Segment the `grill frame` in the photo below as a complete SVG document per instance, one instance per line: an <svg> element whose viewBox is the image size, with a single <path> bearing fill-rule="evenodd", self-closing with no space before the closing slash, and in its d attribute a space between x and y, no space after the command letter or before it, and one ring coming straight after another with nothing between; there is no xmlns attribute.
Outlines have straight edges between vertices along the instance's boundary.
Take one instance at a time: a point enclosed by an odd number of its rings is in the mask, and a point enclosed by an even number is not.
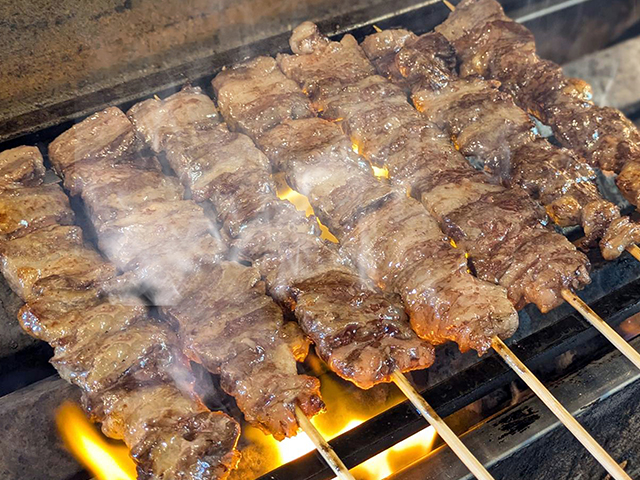
<svg viewBox="0 0 640 480"><path fill-rule="evenodd" d="M38 145L45 152L48 143L78 120L109 105L116 105L125 110L135 103L155 94L165 96L174 92L190 78L192 84L201 86L210 94L210 80L224 66L261 54L274 55L288 50L288 32L238 48L217 53L209 57L67 102L60 103L14 119L14 125L7 129L8 123L0 123L0 151L23 144ZM511 343L515 353L546 381L555 380L546 370L557 356L570 351L580 351L580 357L573 367L574 371L586 362L600 358L614 350L610 344L569 308L559 308L547 317L547 326ZM407 400L329 442L349 468L357 465L424 428L426 423ZM615 327L630 315L640 312L640 265L625 254L618 260L605 264L596 252L591 252L594 283L580 294ZM463 370L420 391L443 418L496 390L508 388L517 377L497 356L490 354ZM372 32L374 23L382 28L403 27L420 34L431 29L446 17L448 10L439 0L429 0L413 6L407 0L391 5L386 3L321 22L320 29L337 37L349 32L359 40ZM608 1L604 0L533 0L522 8L518 0L508 0L503 3L508 14L517 18L527 15L531 18L526 24L535 31L537 26L541 28L553 18L569 17L580 11L597 11L605 7L611 11L624 10L625 0ZM334 475L314 451L300 458L262 476L257 480L329 480ZM613 291L603 293L600 288L608 276L624 270L631 280ZM525 313L533 323L543 317L534 307L528 307ZM640 118L640 103L623 111L632 118ZM615 38L625 38L613 24L608 30ZM590 43L583 39L586 44L598 49L605 45ZM550 46L548 41L542 47L543 52ZM544 4L549 12L542 16ZM41 352L38 358L42 360L46 354ZM87 474L77 478L89 478Z"/></svg>

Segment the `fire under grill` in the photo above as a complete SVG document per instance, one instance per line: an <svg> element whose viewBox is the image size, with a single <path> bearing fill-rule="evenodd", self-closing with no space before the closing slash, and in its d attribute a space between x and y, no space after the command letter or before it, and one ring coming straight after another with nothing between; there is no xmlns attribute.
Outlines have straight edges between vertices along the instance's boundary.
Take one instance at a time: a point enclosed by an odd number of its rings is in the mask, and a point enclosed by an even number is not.
<svg viewBox="0 0 640 480"><path fill-rule="evenodd" d="M412 374L413 381L422 394L496 478L525 479L606 479L606 473L494 352L478 357L473 351L462 355L452 343L437 348L435 365ZM640 374L613 346L566 303L543 316L532 304L520 311L520 328L508 342L513 350L615 459L621 461L631 478L640 478L640 409ZM0 284L1 321L0 340L0 474L7 479L87 480L92 477L67 454L55 430L55 411L65 400L78 401L79 391L59 378L48 362L52 348L23 334L15 318L22 303L3 280ZM508 1L501 2L509 16L522 21L535 34L541 56L562 63L570 73L595 85L596 102L613 104L637 124L640 119L640 91L637 80L640 70L634 62L640 52L640 7L632 1ZM164 98L188 82L211 93L211 79L225 67L254 56L288 51L289 24L285 22L252 32L250 43L225 48L224 42L210 55L187 59L149 74L139 71L122 74L118 83L102 82L73 98L53 97L38 109L7 111L0 116L0 152L19 145L37 145L43 153L53 139L88 114L115 104L124 111L152 94ZM360 465L424 430L427 425L408 400L402 401L393 388L382 384L365 393L332 375L313 354L300 368L327 381L334 388L323 393L331 418L333 405L359 404L365 412L356 426L332 439L331 446L349 468ZM594 248L588 253L592 266L592 282L579 296L636 348L640 346L640 263L627 253L607 263ZM405 28L421 35L445 20L450 10L440 1L416 3L408 1L367 5L355 2L356 10L318 14L320 29L338 38L349 32L359 41L379 28ZM437 439L432 451L406 449L394 456L388 455L363 478L388 478L394 480L468 479L472 476L447 446ZM239 444L245 458L231 480L329 480L335 476L315 450L272 469L268 456L276 455L276 449L244 436ZM238 419L243 415L230 397L216 395L219 380L196 368L203 399L212 410L223 410ZM83 216L83 204L71 202L84 233L92 231L91 222ZM346 427L355 409L347 410L339 421ZM573 242L582 233L566 229L565 233ZM637 219L638 215L627 202L623 211ZM601 175L600 184L605 189L609 180ZM611 188L609 198L621 199Z"/></svg>

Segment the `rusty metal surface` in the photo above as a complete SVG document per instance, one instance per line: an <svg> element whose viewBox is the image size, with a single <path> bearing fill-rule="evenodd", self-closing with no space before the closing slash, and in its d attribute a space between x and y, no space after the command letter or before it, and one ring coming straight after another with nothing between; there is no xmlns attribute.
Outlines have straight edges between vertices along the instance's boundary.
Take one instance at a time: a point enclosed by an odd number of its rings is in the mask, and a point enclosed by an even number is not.
<svg viewBox="0 0 640 480"><path fill-rule="evenodd" d="M448 10L440 0L400 0L392 2L377 0L307 0L303 1L249 0L236 1L180 0L90 0L79 5L72 0L29 0L20 2L0 2L0 142L67 121L73 121L111 104L125 105L155 93L176 88L188 81L204 84L221 67L256 54L273 54L288 48L288 32L302 20L318 21L325 33L339 34L349 31L357 35L372 33L372 23L384 28L403 26L422 34L445 18ZM509 14L517 18L528 18L527 25L536 35L542 55L562 63L602 48L618 38L640 19L640 8L636 8L634 0L502 0ZM560 8L540 17L534 13Z"/></svg>

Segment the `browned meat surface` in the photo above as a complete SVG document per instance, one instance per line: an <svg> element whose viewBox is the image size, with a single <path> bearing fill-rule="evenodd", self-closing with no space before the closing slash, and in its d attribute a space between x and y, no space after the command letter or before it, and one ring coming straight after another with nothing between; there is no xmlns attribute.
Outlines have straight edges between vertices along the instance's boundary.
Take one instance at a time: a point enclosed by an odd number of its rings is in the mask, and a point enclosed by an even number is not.
<svg viewBox="0 0 640 480"><path fill-rule="evenodd" d="M299 89L294 81L284 78L277 78L272 73L279 69L271 57L259 57L246 64L235 65L214 79L214 88L218 92L217 96L219 107L224 118L231 128L252 135L265 131L277 125L286 119L307 118L315 116L305 96ZM262 72L263 82L255 82L253 77L256 71Z"/></svg>
<svg viewBox="0 0 640 480"><path fill-rule="evenodd" d="M490 184L484 175L475 171L451 144L449 136L442 134L407 102L405 92L384 78L370 75L371 66L355 71L359 63L353 62L351 69L344 75L334 67L346 58L360 58L364 55L358 45L344 40L340 43L319 40L320 33L307 23L297 28L291 40L292 50L299 51L299 45L308 37L314 46L308 53L290 57L280 56L280 63L286 75L297 80L301 86L324 80L316 80L319 71L332 71L338 78L325 88L329 95L314 98L314 102L324 117L337 121L361 153L372 162L388 167L391 183L408 191L424 205L438 220L442 229L468 254L478 276L486 281L497 282L507 288L511 301L518 307L534 301L543 312L560 304L561 289L579 286L589 282L587 258L560 235L549 231L541 224L545 219L523 192L516 189L512 191ZM535 269L546 272L547 281L534 282L533 289L524 289L507 273L527 265L531 270L529 250L536 248ZM536 242L544 232L554 247L543 248ZM554 262L555 250L563 251L569 260Z"/></svg>
<svg viewBox="0 0 640 480"><path fill-rule="evenodd" d="M223 260L227 248L215 227L200 207L190 200L183 200L183 187L175 180L164 176L156 161L140 159L139 144L120 145L114 156L104 152L113 151L114 138L136 137L134 126L122 111L109 109L90 117L56 139L54 152L64 177L68 170L72 175L70 182L85 202L97 232L100 248L125 274L102 286L103 290L124 292L143 287L155 304L163 307L162 313L177 329L187 356L222 376L223 389L233 396L247 419L279 439L296 434L299 427L292 410L296 401L310 417L323 408L317 379L297 374L294 355L278 331L285 327L282 312L265 293L258 270ZM160 117L137 123L141 139L162 145L176 133L176 129L186 123L196 135L205 135L215 127L218 120L210 101L198 97L198 89L188 89L160 110ZM84 147L93 154L85 155L82 162L74 162L66 157L73 156L73 146L79 138L92 145ZM137 108L142 112L151 105L150 101Z"/></svg>
<svg viewBox="0 0 640 480"><path fill-rule="evenodd" d="M477 75L498 80L502 89L510 93L521 107L551 126L557 139L565 146L571 148L590 163L603 169L621 172L628 164L640 162L640 134L635 126L619 111L612 108L595 106L591 101L591 88L585 81L566 77L558 65L537 56L534 37L527 28L514 22L505 15L499 3L494 0L463 0L445 22L435 29L454 44L461 64L461 75ZM625 178L623 192L630 201L637 202L640 190L640 183L636 182L637 178Z"/></svg>
<svg viewBox="0 0 640 480"><path fill-rule="evenodd" d="M238 423L221 412L209 412L199 400L186 396L170 385L161 384L143 389L135 389L124 396L120 390L109 391L105 396L105 420L101 426L106 435L116 438L123 438L128 445L135 445L131 452L138 465L138 478L148 480L159 478L166 480L194 480L225 479L238 462L240 456L234 447L240 432Z"/></svg>
<svg viewBox="0 0 640 480"><path fill-rule="evenodd" d="M115 275L115 268L110 264L104 261L100 255L92 249L86 248L80 227L52 225L40 229L22 237L6 241L0 244L0 266L7 281L14 292L27 301L37 294L34 290L34 285L40 280L54 275L63 277L68 276L85 283L98 283L109 279Z"/></svg>
<svg viewBox="0 0 640 480"><path fill-rule="evenodd" d="M277 60L279 65L286 74L288 78L293 80L301 86L304 93L309 96L317 110L316 102L320 99L339 92L343 88L359 80L375 74L375 70L359 47L356 40L350 35L345 35L340 42L330 42L325 36L320 34L316 26L310 22L304 22L293 31L290 43L294 55L278 55ZM321 49L326 50L330 54L333 62L331 69L325 69L323 64L318 63L313 55L307 55Z"/></svg>
<svg viewBox="0 0 640 480"><path fill-rule="evenodd" d="M456 148L466 156L480 160L486 169L506 186L519 185L543 205L553 221L561 227L581 225L585 233L584 245L591 245L601 238L611 222L621 215L615 205L602 199L595 184L595 172L583 159L566 149L556 147L538 136L534 125L525 111L519 108L508 93L499 90L500 82L484 80L478 77L459 78L456 71L456 50L441 34L432 33L409 39L403 30L392 30L371 35L362 43L363 50L376 66L377 70L397 85L412 93L413 103L427 118L450 136Z"/></svg>
<svg viewBox="0 0 640 480"><path fill-rule="evenodd" d="M429 366L433 360L433 348L413 333L402 310L366 280L339 254L334 246L318 238L319 231L315 218L296 211L292 204L277 199L269 161L246 135L230 132L224 124L204 132L193 128L192 121L182 122L178 118L165 120L173 126L171 133L166 133L157 147L165 151L170 164L196 199L211 201L220 222L232 238L232 244L242 257L258 268L271 296L293 311L300 325L316 344L316 350L335 372L365 389L389 379L394 370L406 371ZM235 112L244 112L240 102L252 102L252 95L243 95L239 98L230 93L250 91L259 96L268 94L251 74L257 70L277 70L274 59L260 58L245 65L229 69L215 80L224 93L224 105ZM153 138L160 123L159 119L169 108L196 96L203 97L198 103L210 102L211 108L203 111L215 111L212 101L195 89L188 89L189 98L182 91L164 100L148 100L133 107L129 113L135 126ZM279 329L287 337L294 335L294 350L305 350L305 345L290 325ZM309 111L307 101L294 83L266 80L271 89L275 85L288 85ZM294 117L296 108L289 109L279 93L271 99L271 103L277 102ZM234 295L223 287L213 289L217 298L230 298ZM220 351L235 342L219 333ZM254 119L263 118L256 104L250 109ZM257 320L257 315L243 317L248 322ZM217 359L208 361L217 367L223 360ZM282 399L279 403L291 405L291 399ZM238 113L239 118L245 119L245 113ZM265 102L261 108L269 110Z"/></svg>
<svg viewBox="0 0 640 480"><path fill-rule="evenodd" d="M77 163L108 158L114 162L122 160L136 150L136 140L134 132L129 121L117 107L111 107L101 112L97 112L81 123L77 124L54 140L49 146L49 157L57 173L61 175L66 172L68 168Z"/></svg>
<svg viewBox="0 0 640 480"><path fill-rule="evenodd" d="M45 186L2 189L0 193L0 235L4 238L12 238L21 236L43 227L58 224L67 225L73 223L74 215L69 205L68 198L57 185L47 185Z"/></svg>
<svg viewBox="0 0 640 480"><path fill-rule="evenodd" d="M600 243L602 253L604 258L608 260L614 259L621 255L628 246L640 243L640 225L632 221L627 217L622 217L613 222Z"/></svg>
<svg viewBox="0 0 640 480"><path fill-rule="evenodd" d="M0 241L0 269L16 293L29 302L20 310L19 319L24 329L32 335L48 342L54 347L53 364L61 376L82 389L83 403L95 421L101 422L106 435L125 440L138 466L139 478L207 480L224 479L235 465L238 457L235 446L239 436L239 425L225 414L209 412L193 394L193 379L187 360L180 351L178 339L165 325L150 318L146 308L138 297L111 297L103 288L104 281L115 278L115 268L104 261L99 254L85 245L79 227L56 224L73 220L66 197L58 185L38 186L31 175L22 175L22 164L9 162L17 172L5 171L5 178L12 178L0 195L0 205L8 218L26 217L24 224L32 227L26 235ZM29 157L40 162L32 167L35 172L45 171L39 153ZM55 210L69 214L54 215ZM31 219L49 219L39 223ZM15 201L17 192L22 201Z"/></svg>
<svg viewBox="0 0 640 480"><path fill-rule="evenodd" d="M298 119L291 118L272 128L257 126L251 135L277 170L285 172L289 183L298 191L308 196L318 216L341 241L342 250L356 267L386 291L400 295L404 302L414 330L433 344L455 339L463 350L474 348L481 352L490 347L491 337L497 334L507 337L516 329L517 318L502 289L475 279L466 273L466 261L462 252L453 250L436 224L417 203L400 192L376 180L368 163L355 153L337 125L317 118ZM249 92L262 83L267 72L270 77L266 83L279 83L285 80L281 71L263 68L273 59L258 59L237 68L242 72L241 81ZM231 115L238 109L233 96L224 93L233 80L233 70L222 72L213 82L217 94L224 97ZM335 92L330 75L307 86L319 100L325 88ZM356 69L343 60L347 76ZM299 48L309 48L314 39ZM251 100L243 95L240 104ZM371 335L369 326L362 334ZM370 360L361 356L366 365ZM323 75L330 71L322 68Z"/></svg>
<svg viewBox="0 0 640 480"><path fill-rule="evenodd" d="M42 161L42 157L39 151L36 147L22 146L0 152L0 187L6 188L16 184L24 186L32 186L39 185L44 177L45 171Z"/></svg>

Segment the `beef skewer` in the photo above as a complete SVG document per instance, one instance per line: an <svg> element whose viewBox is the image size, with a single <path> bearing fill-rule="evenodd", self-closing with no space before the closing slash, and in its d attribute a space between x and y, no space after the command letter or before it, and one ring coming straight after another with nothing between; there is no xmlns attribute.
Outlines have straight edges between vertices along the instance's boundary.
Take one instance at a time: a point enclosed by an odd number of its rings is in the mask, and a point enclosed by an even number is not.
<svg viewBox="0 0 640 480"><path fill-rule="evenodd" d="M314 25L305 23L295 30L292 42L293 52L309 51L292 56L280 55L278 59L286 75L297 80L310 97L320 115L339 124L363 156L371 163L388 168L390 181L418 200L438 221L441 227L469 256L477 275L486 280L499 283L508 289L509 297L517 308L534 302L543 313L563 303L561 291L567 288L578 289L589 282L587 258L565 238L542 225L547 216L518 188L509 189L490 183L485 175L473 169L442 133L410 105L403 90L376 74L374 68L352 37L347 36L340 42L330 42L318 32Z"/></svg>
<svg viewBox="0 0 640 480"><path fill-rule="evenodd" d="M207 119L197 117L197 112L187 117L179 115L195 101L209 104L209 111L216 112L213 101L198 88L187 87L165 99L149 99L134 106L128 113L139 135L158 154L164 153L170 166L197 202L210 202L222 227L231 239L231 248L239 253L241 259L252 262L266 281L268 293L282 306L293 313L304 332L315 343L317 352L336 374L362 388L367 389L381 382L389 382L393 371L405 372L429 367L434 360L433 346L415 336L397 299L387 296L360 275L332 244L319 238L316 219L296 210L292 204L277 197L269 161L246 135L230 132L224 122L204 131L197 126Z"/></svg>
<svg viewBox="0 0 640 480"><path fill-rule="evenodd" d="M457 339L462 350L474 345L478 350L486 348L489 332L481 330L482 324L469 324L464 328L481 333L475 339L454 325L447 331L423 313L433 305L441 311L442 323L446 320L447 305L463 305L462 292L448 290L449 278L467 282L468 273L455 269L452 276L447 255L456 259L460 253L452 249L434 223L417 204L402 193L376 181L369 166L358 159L336 125L309 116L309 104L296 85L286 79L276 66L272 58L261 57L225 70L213 80L223 118L234 128L243 131L253 138L267 155L277 171L285 172L296 189L308 195L315 210L334 235L342 241L341 249L384 289L402 294L414 328L420 335L441 344L447 337ZM491 478L486 471L450 431L441 418L429 416L429 410L415 400L420 396L414 392L411 398L424 416L447 440L472 472L480 478ZM395 381L408 394L406 381L399 373ZM431 257L430 252L440 254L441 258ZM446 288L434 285L434 279ZM481 310L477 316L481 321L483 314ZM381 224L389 227L380 229Z"/></svg>
<svg viewBox="0 0 640 480"><path fill-rule="evenodd" d="M604 170L619 173L616 183L627 199L636 206L640 200L640 134L632 122L616 109L608 107L598 107L592 103L591 87L583 80L565 77L559 65L541 58L537 55L534 36L526 27L508 18L498 2L491 0L465 0L459 4L454 12L436 30L447 38L455 47L461 62L461 76L478 75L500 81L502 89L510 93L521 107L551 127L557 140L583 157L591 164Z"/></svg>
<svg viewBox="0 0 640 480"><path fill-rule="evenodd" d="M430 33L417 37L403 29L372 34L363 41L363 50L379 72L395 84L411 91L414 106L454 139L459 150L468 155L478 155L494 171L516 170L516 182L531 194L530 186L539 191L541 186L547 190L547 197L556 197L547 207L547 213L558 222L558 212L570 212L575 204L586 203L581 213L588 244L605 234L605 245L602 251L604 258L611 259L620 254L633 239L632 232L640 227L626 218L621 220L618 208L600 197L595 184L591 183L580 172L589 167L568 151L563 151L540 138L534 139L532 134L533 126L527 114L518 108L507 94L500 93L482 79L457 79L453 70L455 63L453 48L439 33ZM640 354L572 292L562 292L562 296L640 369ZM498 145L506 144L508 151L506 155ZM504 173L503 180L511 176Z"/></svg>
<svg viewBox="0 0 640 480"><path fill-rule="evenodd" d="M94 421L101 422L103 432L110 437L124 440L136 462L139 478L177 478L224 479L237 464L238 454L235 448L240 433L238 423L221 412L210 412L193 391L193 376L188 362L179 349L178 340L167 326L153 319L140 298L112 296L101 288L103 284L117 277L116 269L85 243L80 229L73 225L74 215L67 198L58 184L42 184L45 171L40 153L35 147L19 147L0 153L0 209L4 215L0 227L0 268L11 287L26 303L19 312L20 323L27 333L52 345L54 352L52 363L62 378L80 387L85 410Z"/></svg>
<svg viewBox="0 0 640 480"><path fill-rule="evenodd" d="M298 374L292 349L284 337L285 328L281 309L266 295L258 270L225 260L226 247L203 211L190 200L182 200L184 190L177 180L164 176L156 159L138 152L133 126L125 114L115 107L91 116L60 135L49 146L50 159L71 193L81 197L95 227L100 248L125 274L111 287L123 290L144 290L171 324L177 327L186 355L214 373L220 374L222 388L233 397L248 420L278 439L294 435L299 428L294 406L297 402L307 415L312 416L323 408L317 379ZM193 110L207 107L191 104Z"/></svg>
<svg viewBox="0 0 640 480"><path fill-rule="evenodd" d="M306 22L294 30L290 42L294 55L278 55L278 61L285 74L296 81L310 98L321 115L338 122L348 132L359 151L387 166L391 173L391 181L422 201L440 220L442 225L476 260L476 269L486 277L488 272L497 273L496 264L511 262L504 275L495 278L509 287L515 305L529 298L537 299L544 308L551 308L562 301L562 292L587 280L588 260L563 237L541 227L532 204L526 201L518 202L525 194L489 184L481 173L474 172L459 152L409 105L403 91L383 78L378 76L353 37L347 35L339 42L331 42L319 32L315 25ZM497 336L491 345L569 429L615 478L629 478L622 470L534 376L522 368L522 364ZM518 278L509 268L523 273L523 266L528 273L536 271L538 297L523 295L514 279ZM500 224L504 218L494 216L488 223L482 213L495 211L496 205L506 199L512 203L503 204L509 227L501 237L494 237L497 243L487 242L496 232L503 233ZM540 238L564 254L563 261L553 265L554 256L541 262ZM516 263L505 254L491 255L491 249L481 250L505 243L514 248L516 255L523 255ZM514 243L509 230L517 232ZM524 216L518 219L513 211ZM520 263L528 257L528 263ZM562 272L559 277L553 272Z"/></svg>
<svg viewBox="0 0 640 480"><path fill-rule="evenodd" d="M166 153L168 162L196 198L210 200L219 218L240 254L259 267L271 293L281 304L293 306L295 314L304 330L314 341L318 352L337 374L365 389L383 381L394 381L418 408L430 414L430 423L438 425L446 442L456 445L481 478L490 479L483 467L464 447L458 438L416 392L402 373L413 369L429 367L433 360L433 347L416 336L411 330L402 312L358 274L332 247L318 238L315 220L294 209L292 205L277 198L268 160L245 135L230 132L224 123L212 131L203 132L196 127L197 118L184 119L174 113L193 99L195 95L204 96L199 89L186 88L163 101L153 98L135 106L128 112L137 130L149 145ZM291 272L292 244L297 264L302 263L304 270ZM325 301L323 283L331 288ZM341 353L340 349L350 345L355 347Z"/></svg>
<svg viewBox="0 0 640 480"><path fill-rule="evenodd" d="M537 134L535 126L528 115L516 105L510 95L497 89L497 82L475 77L461 79L455 71L456 60L454 47L439 33L428 33L419 37L405 30L391 30L367 36L361 46L379 73L411 93L415 107L450 136L457 149L466 156L480 161L488 172L507 187L518 184L532 197L542 204L550 218L560 227L581 225L586 236L582 244L588 247L604 237L609 239L602 244L603 257L610 260L618 256L634 241L633 232L638 228L627 219L621 221L618 207L601 197L595 183L596 173L584 160L570 150L554 146ZM613 221L615 230L620 230L621 223L626 225L626 235L607 235L607 230Z"/></svg>

